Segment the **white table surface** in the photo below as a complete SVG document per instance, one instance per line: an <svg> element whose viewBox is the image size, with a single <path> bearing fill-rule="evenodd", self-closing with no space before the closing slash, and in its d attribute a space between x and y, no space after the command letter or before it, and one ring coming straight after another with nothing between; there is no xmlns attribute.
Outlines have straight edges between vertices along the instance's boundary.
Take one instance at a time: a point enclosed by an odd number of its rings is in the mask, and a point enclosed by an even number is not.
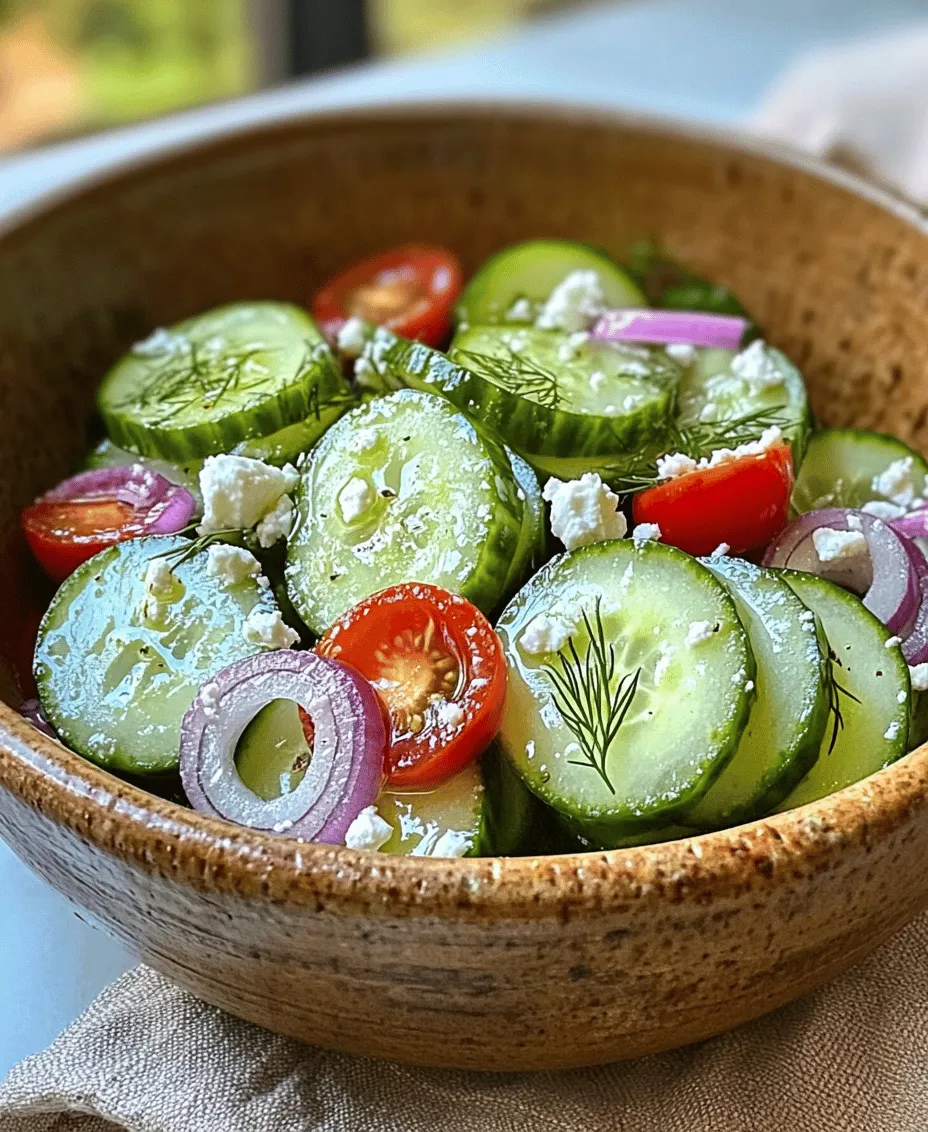
<svg viewBox="0 0 928 1132"><path fill-rule="evenodd" d="M619 7L604 5L546 21L512 37L441 55L371 65L205 109L0 161L0 214L119 160L239 125L306 110L398 100L450 97L543 98L615 106L730 124L750 115L767 86L796 55L809 48L889 28L925 14L925 0L638 0ZM133 963L122 948L80 921L70 905L30 873L0 841L0 1078L19 1059L42 1048L90 1002L101 988Z"/></svg>

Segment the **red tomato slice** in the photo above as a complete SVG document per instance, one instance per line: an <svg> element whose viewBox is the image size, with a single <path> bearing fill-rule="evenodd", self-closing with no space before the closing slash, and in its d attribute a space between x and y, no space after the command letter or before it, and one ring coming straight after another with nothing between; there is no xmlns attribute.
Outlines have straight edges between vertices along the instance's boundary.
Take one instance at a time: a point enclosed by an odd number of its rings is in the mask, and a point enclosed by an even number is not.
<svg viewBox="0 0 928 1132"><path fill-rule="evenodd" d="M345 320L353 316L374 324L388 327L398 335L436 347L442 344L450 331L451 309L462 289L463 279L460 263L451 252L439 247L406 245L379 254L354 264L331 279L316 293L311 304L312 314L328 338L333 342Z"/></svg>
<svg viewBox="0 0 928 1132"><path fill-rule="evenodd" d="M422 583L405 583L388 588L362 601L338 620L317 645L318 652L346 662L367 678L379 693L389 710L392 736L385 763L388 787L422 789L434 787L469 763L485 750L499 729L506 689L506 664L500 640L482 613L466 600L439 587Z"/></svg>
<svg viewBox="0 0 928 1132"><path fill-rule="evenodd" d="M792 455L788 444L779 441L761 455L747 456L707 469L691 472L641 492L633 501L634 523L656 523L661 529L662 541L696 556L709 554L722 543L727 543L732 553L742 554L767 545L786 524L793 483Z"/></svg>

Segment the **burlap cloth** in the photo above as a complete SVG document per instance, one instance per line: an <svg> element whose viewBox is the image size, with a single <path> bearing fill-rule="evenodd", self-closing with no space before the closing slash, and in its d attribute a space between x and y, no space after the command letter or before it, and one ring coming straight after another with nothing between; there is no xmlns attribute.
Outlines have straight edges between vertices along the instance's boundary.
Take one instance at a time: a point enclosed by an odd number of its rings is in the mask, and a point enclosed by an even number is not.
<svg viewBox="0 0 928 1132"><path fill-rule="evenodd" d="M142 967L114 984L45 1052L16 1067L0 1090L0 1132L104 1132L115 1127L140 1132L460 1132L766 1132L928 1132L928 914L845 977L773 1015L695 1047L600 1069L535 1075L497 1075L417 1070L328 1053L272 1035L200 1003ZM840 159L886 180L916 199L928 200L928 33L928 29L802 61L776 85L754 119L754 128Z"/></svg>

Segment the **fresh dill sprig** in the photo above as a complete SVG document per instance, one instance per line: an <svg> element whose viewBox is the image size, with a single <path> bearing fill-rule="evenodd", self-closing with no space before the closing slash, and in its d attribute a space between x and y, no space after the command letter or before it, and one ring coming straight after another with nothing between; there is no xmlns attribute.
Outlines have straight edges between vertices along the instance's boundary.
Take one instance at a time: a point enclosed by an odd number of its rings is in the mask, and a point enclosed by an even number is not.
<svg viewBox="0 0 928 1132"><path fill-rule="evenodd" d="M826 685L829 698L829 711L833 718L832 731L828 751L828 755L832 753L837 742L839 732L845 727L840 698L842 694L860 705L860 699L847 689L838 683L835 673L835 665L841 663L833 650L829 650L829 654L826 662Z"/></svg>
<svg viewBox="0 0 928 1132"><path fill-rule="evenodd" d="M214 543L228 537L241 535L242 531L236 528L231 528L201 535L194 539L189 540L188 545L175 547L152 556L152 559L164 558L168 560L171 573L179 567L199 554ZM182 529L178 534L183 535L195 533L197 524L193 523Z"/></svg>
<svg viewBox="0 0 928 1132"><path fill-rule="evenodd" d="M543 408L556 409L562 400L557 374L543 368L530 358L507 346L508 356L499 356L464 350L455 350L455 361L467 368L487 377L510 393L530 398Z"/></svg>
<svg viewBox="0 0 928 1132"><path fill-rule="evenodd" d="M554 703L583 752L584 760L569 760L572 765L592 767L601 777L612 794L616 793L605 768L610 748L624 722L637 691L641 668L625 674L616 682L616 660L614 646L607 642L601 614L601 598L597 598L593 625L585 609L582 614L589 641L581 658L571 636L565 648L558 651L559 668L547 663L542 665L554 686Z"/></svg>
<svg viewBox="0 0 928 1132"><path fill-rule="evenodd" d="M661 445L662 454L680 452L696 460L710 456L713 451L724 448L734 448L758 439L765 430L775 426L785 429L790 422L777 407L769 407L740 417L711 422L697 422L686 425L671 424ZM640 463L609 477L610 485L617 493L624 494L644 490L658 482L657 456L642 459Z"/></svg>

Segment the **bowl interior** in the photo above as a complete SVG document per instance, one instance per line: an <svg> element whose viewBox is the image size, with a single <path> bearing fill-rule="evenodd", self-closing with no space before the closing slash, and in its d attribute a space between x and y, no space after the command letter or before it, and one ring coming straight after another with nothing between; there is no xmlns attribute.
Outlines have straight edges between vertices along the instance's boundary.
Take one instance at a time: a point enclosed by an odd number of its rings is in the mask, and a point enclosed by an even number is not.
<svg viewBox="0 0 928 1132"><path fill-rule="evenodd" d="M928 237L911 212L799 160L788 161L712 138L589 115L495 108L451 108L333 116L261 128L128 170L12 226L0 238L0 546L6 584L0 593L0 697L14 707L30 689L28 669L34 629L52 591L24 552L16 521L21 506L74 468L93 433L93 391L109 363L148 331L223 301L261 297L305 302L322 280L355 257L408 240L452 246L469 272L498 247L534 236L563 236L592 242L619 257L635 239L652 236L693 269L732 287L778 345L804 370L817 418L826 423L885 429L924 449L928 440Z"/></svg>

